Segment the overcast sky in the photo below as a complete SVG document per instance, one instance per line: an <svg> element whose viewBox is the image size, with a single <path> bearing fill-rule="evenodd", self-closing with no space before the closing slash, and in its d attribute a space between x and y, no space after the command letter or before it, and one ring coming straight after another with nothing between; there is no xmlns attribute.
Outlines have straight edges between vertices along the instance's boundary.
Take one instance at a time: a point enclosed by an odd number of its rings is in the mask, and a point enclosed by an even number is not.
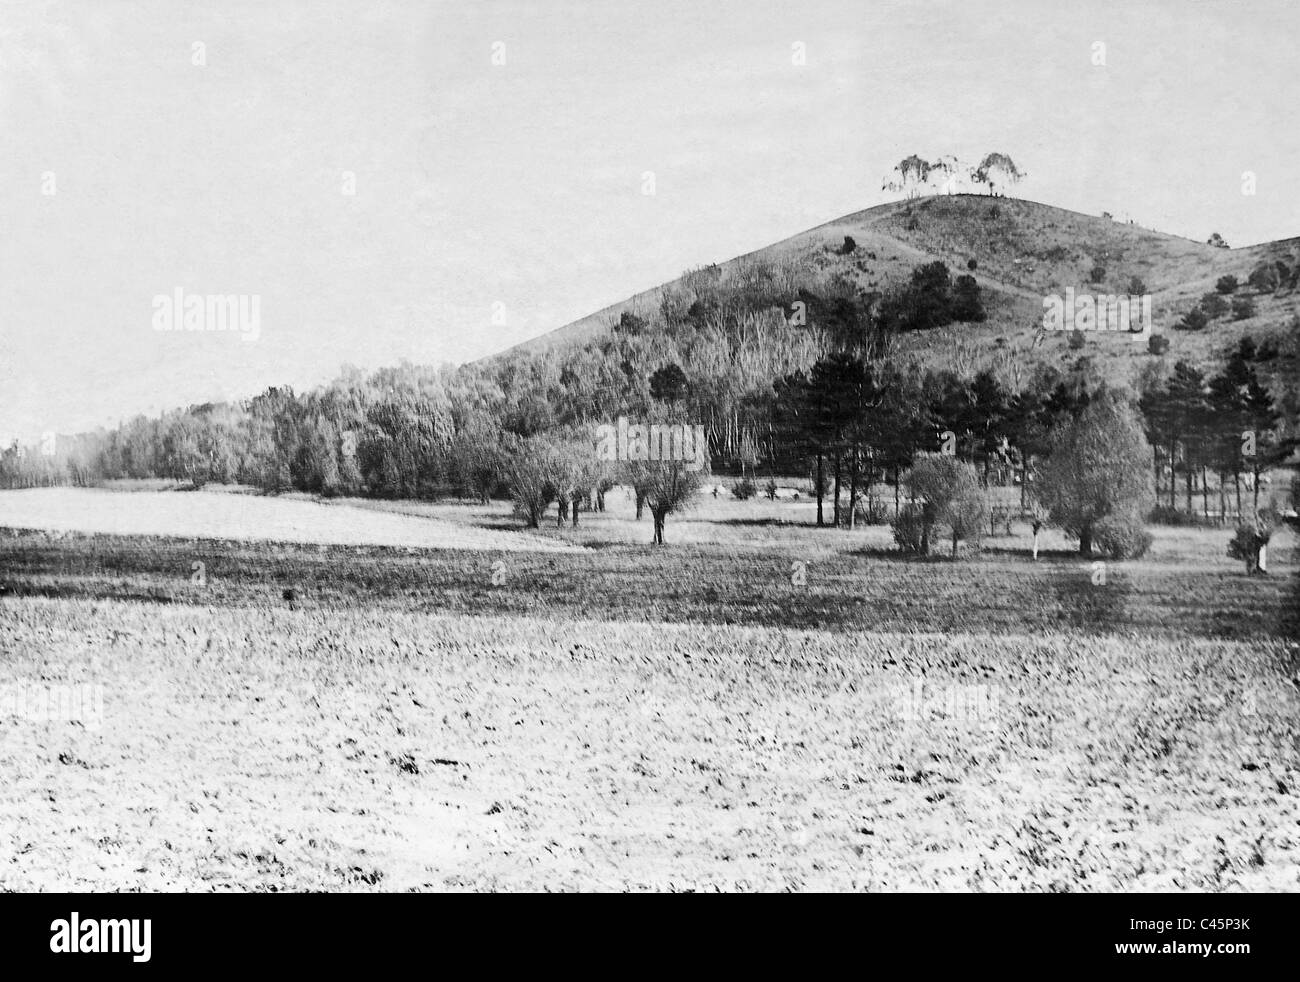
<svg viewBox="0 0 1300 982"><path fill-rule="evenodd" d="M210 400L247 397L274 383L304 389L333 379L340 367L470 360L539 334L703 263L720 261L886 199L881 180L901 157L1007 153L1029 174L1018 195L1091 213L1108 210L1199 241L1218 230L1233 246L1300 235L1296 173L1300 112L1295 83L1300 4L1260 2L981 2L631 0L410 2L87 0L73 3L0 2L0 439L115 424L121 417ZM232 334L155 332L153 297L185 292L260 296L260 337L252 343ZM1242 195L1242 172L1256 174L1257 194Z"/></svg>

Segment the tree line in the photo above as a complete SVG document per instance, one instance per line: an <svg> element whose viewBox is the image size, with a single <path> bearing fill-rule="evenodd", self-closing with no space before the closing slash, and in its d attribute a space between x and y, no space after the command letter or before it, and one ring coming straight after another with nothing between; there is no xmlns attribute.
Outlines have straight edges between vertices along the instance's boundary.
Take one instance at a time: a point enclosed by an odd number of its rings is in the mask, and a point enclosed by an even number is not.
<svg viewBox="0 0 1300 982"><path fill-rule="evenodd" d="M817 499L816 523L853 529L862 504L880 485L892 489L894 518L923 505L946 482L968 483L940 462L918 478L913 466L935 454L969 467L979 488L1019 483L1022 513L1045 505L1037 493L1049 454L1103 388L1086 357L1064 371L1046 366L1013 375L1014 385L996 370L936 370L897 358L892 341L901 333L984 316L978 286L971 277L952 278L943 262L927 263L885 296L866 295L842 278L811 272L805 265L752 262L692 271L662 291L655 306L621 312L608 333L588 345L517 353L454 369L401 365L368 374L352 369L311 393L274 387L244 402L204 404L131 420L112 430L59 438L52 449L12 446L0 453L0 486L15 487L133 478L246 484L270 491L411 498L512 496L527 525L539 525L554 504L557 520L577 522L580 510L604 507L604 495L617 483L633 488L638 517L649 509L660 541L668 515L687 502L709 473L662 461L600 461L593 451L593 428L617 418L699 424L705 429L710 465L743 475L806 478ZM1274 397L1259 370L1279 352L1246 339L1211 378L1180 361L1166 378L1149 370L1133 406L1150 449L1146 465L1166 519L1180 516L1175 485L1181 479L1187 516L1198 485L1207 518L1210 474L1216 477L1221 498L1231 480L1240 516L1244 481L1257 507L1260 478L1294 451L1296 407ZM906 519L927 535L924 513Z"/></svg>

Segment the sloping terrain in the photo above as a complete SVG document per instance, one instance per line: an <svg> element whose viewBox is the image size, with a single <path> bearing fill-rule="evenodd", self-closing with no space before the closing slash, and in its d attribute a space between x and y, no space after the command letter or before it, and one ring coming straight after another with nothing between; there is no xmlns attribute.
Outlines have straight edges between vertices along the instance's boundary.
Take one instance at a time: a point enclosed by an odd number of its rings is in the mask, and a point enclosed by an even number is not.
<svg viewBox="0 0 1300 982"><path fill-rule="evenodd" d="M1073 287L1078 293L1123 294L1135 276L1152 296L1154 330L1171 340L1168 357L1207 366L1247 333L1257 340L1295 333L1294 320L1300 311L1296 293L1259 294L1244 287L1248 276L1261 261L1281 259L1293 268L1300 259L1300 237L1236 249L1224 249L1121 222L1020 199L954 194L899 201L851 214L719 265L724 275L748 263L796 263L823 277L844 277L865 293L881 293L906 281L917 266L939 259L947 263L954 276L968 272L971 259L989 318L983 324L962 324L902 336L900 351L934 367L979 368L1001 359L1019 359L1027 369L1037 364L1060 365L1087 354L1107 377L1126 380L1151 359L1145 335L1089 335L1082 350L1069 349L1067 333L1040 334L1044 297ZM684 285L685 276L594 313L510 350L536 353L588 342L607 335L625 310L644 316L657 309L666 290ZM1244 320L1217 319L1201 332L1175 331L1174 326L1223 275L1234 274L1257 305L1256 315ZM858 247L847 255L841 251L847 235ZM1091 282L1094 266L1106 271L1096 284Z"/></svg>

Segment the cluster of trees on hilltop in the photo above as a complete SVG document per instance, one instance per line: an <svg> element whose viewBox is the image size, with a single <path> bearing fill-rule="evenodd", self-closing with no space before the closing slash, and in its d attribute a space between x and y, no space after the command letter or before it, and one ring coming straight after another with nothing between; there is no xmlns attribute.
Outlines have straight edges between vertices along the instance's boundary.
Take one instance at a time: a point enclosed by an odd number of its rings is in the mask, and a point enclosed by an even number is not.
<svg viewBox="0 0 1300 982"><path fill-rule="evenodd" d="M987 189L989 195L1004 193L1026 176L1008 155L998 152L985 154L978 165L967 165L951 155L942 156L933 161L927 161L914 153L898 163L882 185L882 190L901 192L910 198L925 190L943 193L955 193L971 187Z"/></svg>

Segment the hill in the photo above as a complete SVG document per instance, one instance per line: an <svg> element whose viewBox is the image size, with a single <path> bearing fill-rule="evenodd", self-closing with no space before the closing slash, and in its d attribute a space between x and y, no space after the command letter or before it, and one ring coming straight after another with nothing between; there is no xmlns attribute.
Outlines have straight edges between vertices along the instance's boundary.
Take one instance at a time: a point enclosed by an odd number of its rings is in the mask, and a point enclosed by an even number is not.
<svg viewBox="0 0 1300 982"><path fill-rule="evenodd" d="M906 199L847 215L716 266L720 278L739 277L747 267L759 266L798 270L800 277L842 281L867 296L900 288L916 267L939 259L949 266L953 276L970 273L980 286L988 320L914 332L899 337L900 352L927 366L970 370L1019 362L1022 371L1044 363L1058 366L1089 354L1106 378L1128 379L1150 359L1145 335L1088 335L1082 349L1070 350L1067 332L1042 336L1043 297L1070 289L1097 294L1125 294L1136 276L1151 296L1154 330L1172 343L1167 356L1208 368L1246 333L1258 340L1294 334L1298 300L1294 282L1277 293L1246 290L1246 280L1261 263L1282 261L1291 271L1300 266L1300 237L1236 249L1213 246L1131 224L1020 199L969 194ZM627 311L652 321L668 293L689 291L692 272L675 280L642 292L493 357L561 351L609 337L619 319ZM1236 321L1226 314L1202 331L1177 331L1174 326L1226 275L1235 276L1255 303L1255 315ZM844 252L846 236L856 243L854 251ZM1105 272L1094 282L1092 273L1097 266Z"/></svg>

